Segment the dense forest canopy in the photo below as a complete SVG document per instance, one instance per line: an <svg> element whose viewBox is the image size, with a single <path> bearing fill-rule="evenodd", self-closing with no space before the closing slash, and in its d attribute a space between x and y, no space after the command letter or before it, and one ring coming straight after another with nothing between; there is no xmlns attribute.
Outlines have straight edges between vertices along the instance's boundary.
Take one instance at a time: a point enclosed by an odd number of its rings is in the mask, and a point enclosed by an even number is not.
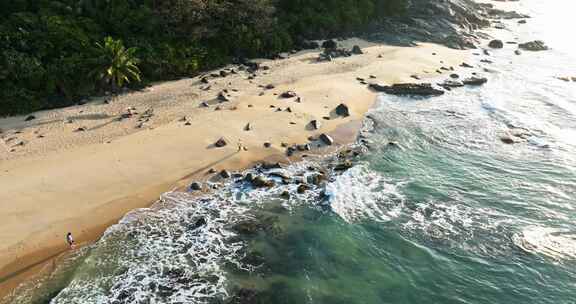
<svg viewBox="0 0 576 304"><path fill-rule="evenodd" d="M356 31L391 14L402 13L406 0L11 0L0 2L0 116L11 115L72 104L78 98L114 89L119 85L137 85L140 80L147 82L195 75L198 71L226 64L234 57L266 56L297 47L302 40L312 38L324 38Z"/></svg>

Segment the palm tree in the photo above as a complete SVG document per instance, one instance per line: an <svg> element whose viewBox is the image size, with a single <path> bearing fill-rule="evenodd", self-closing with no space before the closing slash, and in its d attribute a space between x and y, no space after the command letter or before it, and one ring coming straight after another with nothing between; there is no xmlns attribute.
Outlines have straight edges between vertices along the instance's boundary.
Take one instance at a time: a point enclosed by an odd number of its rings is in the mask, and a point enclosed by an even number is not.
<svg viewBox="0 0 576 304"><path fill-rule="evenodd" d="M141 73L137 65L140 60L135 56L136 48L125 48L121 39L115 40L109 36L104 39L104 44L96 43L98 53L99 53L97 66L92 73L96 76L98 80L101 80L112 87L113 91L124 86L124 84L128 83L132 80L141 81Z"/></svg>

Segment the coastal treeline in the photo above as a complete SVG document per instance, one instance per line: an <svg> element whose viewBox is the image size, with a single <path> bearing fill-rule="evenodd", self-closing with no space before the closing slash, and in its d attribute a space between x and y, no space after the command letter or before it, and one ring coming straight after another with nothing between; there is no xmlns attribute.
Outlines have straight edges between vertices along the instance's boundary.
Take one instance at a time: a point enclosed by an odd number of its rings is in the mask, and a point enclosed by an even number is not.
<svg viewBox="0 0 576 304"><path fill-rule="evenodd" d="M124 86L137 87L151 81L172 79L194 75L203 70L213 68L230 62L235 58L271 56L279 52L301 47L307 39L325 38L342 35L360 30L392 14L400 14L406 9L404 0L11 0L0 2L0 116L19 114L37 110L71 105L82 97L116 90Z"/></svg>

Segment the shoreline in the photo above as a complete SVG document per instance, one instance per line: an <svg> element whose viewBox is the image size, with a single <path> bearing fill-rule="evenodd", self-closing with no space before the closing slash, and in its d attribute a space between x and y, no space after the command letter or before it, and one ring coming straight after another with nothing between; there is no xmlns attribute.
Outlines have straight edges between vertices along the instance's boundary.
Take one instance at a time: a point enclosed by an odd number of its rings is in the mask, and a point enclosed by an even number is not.
<svg viewBox="0 0 576 304"><path fill-rule="evenodd" d="M8 193L0 193L0 199L10 202L10 209L0 212L2 239L6 239L0 250L0 298L7 295L17 285L28 278L25 271L32 265L45 265L47 259L66 251L63 235L70 229L80 243L88 244L98 239L104 230L131 210L151 206L163 192L189 184L193 180L206 178L207 169L242 170L262 160L287 161L280 143L300 144L308 142L307 136L333 132L344 125L360 121L375 102L377 94L357 82L354 78L375 76L374 82L384 84L411 82L411 75L417 74L424 78L442 76L434 72L442 66L456 66L465 61L465 52L431 44L423 44L417 47L395 47L368 43L353 39L339 44L360 44L365 54L323 63L312 62L317 52L299 53L285 60L263 61L270 66L270 72L258 76L252 83L238 75L212 85L210 92L203 91L196 78L157 84L146 90L121 96L108 105L90 103L86 105L37 113L39 121L27 125L20 116L0 120L0 126L6 132L21 129L22 137L39 133L46 134L47 140L30 141L13 156L3 150L0 154L0 183L8 185ZM68 124L60 121L70 116L99 115L113 117L131 105L142 111L149 107L155 108L154 121L146 128L133 128L135 121L112 123L86 121L88 132L72 132L77 123ZM242 86L241 93L235 94L231 102L221 104L222 110L214 112L214 105L206 109L198 106L206 97L227 88ZM350 117L321 120L342 101L352 109ZM274 94L293 89L303 99L302 103L279 99ZM230 143L222 149L211 148L211 144L223 135ZM323 122L319 130L307 131L305 127L312 118ZM249 148L247 152L235 153L237 139ZM340 134L335 137L337 144L348 144L351 140ZM257 86L273 82L275 89L265 90ZM253 124L253 131L242 130L247 123ZM185 113L190 126L179 120ZM263 148L264 142L271 142L272 148ZM289 107L291 112L274 110ZM182 94L174 97L174 91Z"/></svg>

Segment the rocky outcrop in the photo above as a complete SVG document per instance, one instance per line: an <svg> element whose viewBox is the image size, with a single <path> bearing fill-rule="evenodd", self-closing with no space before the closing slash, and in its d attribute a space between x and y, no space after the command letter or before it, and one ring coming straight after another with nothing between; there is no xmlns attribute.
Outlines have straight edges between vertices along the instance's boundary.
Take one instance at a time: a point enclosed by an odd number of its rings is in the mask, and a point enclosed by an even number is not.
<svg viewBox="0 0 576 304"><path fill-rule="evenodd" d="M369 87L376 91L394 95L407 95L430 96L436 96L441 95L445 93L444 91L433 87L430 83L403 83L401 84L395 84L391 86L385 86L377 84L370 84Z"/></svg>
<svg viewBox="0 0 576 304"><path fill-rule="evenodd" d="M367 38L397 45L414 46L418 42L430 42L442 44L452 48L461 49L467 49L474 48L480 44L481 39L474 31L480 28L490 26L487 12L489 8L472 0L445 0L441 1L419 0L410 0L405 14L397 16L391 16L384 19Z"/></svg>
<svg viewBox="0 0 576 304"><path fill-rule="evenodd" d="M532 41L524 43L519 44L518 47L521 49L529 51L544 51L549 49L545 44L543 41L539 40L534 40L536 41Z"/></svg>

